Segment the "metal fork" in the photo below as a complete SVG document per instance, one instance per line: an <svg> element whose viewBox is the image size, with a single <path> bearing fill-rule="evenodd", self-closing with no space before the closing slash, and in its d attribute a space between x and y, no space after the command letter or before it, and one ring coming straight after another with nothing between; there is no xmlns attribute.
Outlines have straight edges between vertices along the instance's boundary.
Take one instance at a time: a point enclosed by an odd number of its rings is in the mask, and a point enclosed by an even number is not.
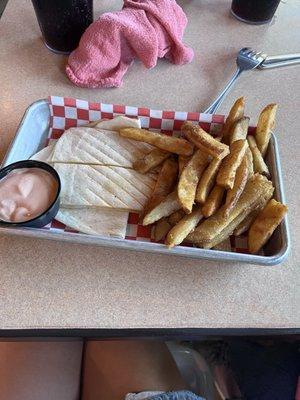
<svg viewBox="0 0 300 400"><path fill-rule="evenodd" d="M203 113L213 114L218 108L224 99L228 92L242 72L247 70L251 70L256 68L265 61L266 55L261 52L256 52L249 48L242 48L238 53L236 61L237 65L237 69L233 76L219 96L216 99Z"/></svg>

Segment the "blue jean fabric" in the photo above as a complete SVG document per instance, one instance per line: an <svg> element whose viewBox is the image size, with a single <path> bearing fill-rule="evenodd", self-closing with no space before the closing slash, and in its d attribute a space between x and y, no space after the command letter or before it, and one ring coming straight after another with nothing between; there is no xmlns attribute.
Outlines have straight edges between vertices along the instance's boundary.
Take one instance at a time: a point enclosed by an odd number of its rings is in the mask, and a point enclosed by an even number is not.
<svg viewBox="0 0 300 400"><path fill-rule="evenodd" d="M168 392L156 395L148 399L149 400L206 400L201 397L200 397L189 391L183 390L181 391Z"/></svg>

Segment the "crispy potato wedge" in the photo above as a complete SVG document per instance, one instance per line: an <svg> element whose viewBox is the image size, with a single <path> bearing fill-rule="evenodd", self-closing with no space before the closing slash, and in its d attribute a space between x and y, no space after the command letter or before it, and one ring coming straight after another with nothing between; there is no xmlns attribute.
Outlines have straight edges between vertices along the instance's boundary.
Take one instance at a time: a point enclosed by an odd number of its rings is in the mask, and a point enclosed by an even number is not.
<svg viewBox="0 0 300 400"><path fill-rule="evenodd" d="M168 220L171 225L172 226L176 225L186 214L182 209L175 212L168 217Z"/></svg>
<svg viewBox="0 0 300 400"><path fill-rule="evenodd" d="M231 249L231 244L229 236L228 238L214 246L213 249L221 251L229 251L230 253Z"/></svg>
<svg viewBox="0 0 300 400"><path fill-rule="evenodd" d="M194 203L196 191L198 184L200 178L204 170L208 163L209 159L207 154L200 149L198 149L194 154L183 170L180 176L177 189L178 197L184 211L188 214L192 211L192 208Z"/></svg>
<svg viewBox="0 0 300 400"><path fill-rule="evenodd" d="M179 172L179 176L180 176L183 170L189 161L190 161L191 157L192 156L187 156L179 155L178 158Z"/></svg>
<svg viewBox="0 0 300 400"><path fill-rule="evenodd" d="M186 121L183 124L181 129L187 139L204 152L212 156L213 157L223 159L229 152L229 147L223 143L215 139L208 133L204 131L201 127L190 122Z"/></svg>
<svg viewBox="0 0 300 400"><path fill-rule="evenodd" d="M180 244L186 238L188 234L192 232L198 224L201 219L203 218L200 207L196 207L192 213L183 217L169 232L166 238L166 243L169 248L173 247Z"/></svg>
<svg viewBox="0 0 300 400"><path fill-rule="evenodd" d="M253 157L252 152L250 148L251 147L248 147L245 155L247 157L248 161L248 177L251 178L249 177L253 176L254 172Z"/></svg>
<svg viewBox="0 0 300 400"><path fill-rule="evenodd" d="M256 217L258 215L259 211L258 209L254 210L242 220L240 224L236 227L233 233L234 236L239 236L248 231L252 223Z"/></svg>
<svg viewBox="0 0 300 400"><path fill-rule="evenodd" d="M191 241L201 247L210 248L215 246L227 238L243 220L246 216L252 212L263 199L270 199L273 194L274 188L271 182L265 177L259 174L256 174L249 179L243 192L237 203L228 216L224 216L224 207L222 207L213 215L200 224L188 238Z"/></svg>
<svg viewBox="0 0 300 400"><path fill-rule="evenodd" d="M264 246L283 219L287 211L287 207L274 199L271 199L267 204L259 213L250 227L248 237L248 246L250 254L255 254Z"/></svg>
<svg viewBox="0 0 300 400"><path fill-rule="evenodd" d="M234 226L242 219L242 215L240 215L234 220L230 223L217 235L212 239L208 241L201 244L193 243L195 244L199 247L201 247L207 249L216 248L226 241L230 241L230 237L232 233L233 227Z"/></svg>
<svg viewBox="0 0 300 400"><path fill-rule="evenodd" d="M238 216L225 227L220 233L210 240L201 244L202 245L199 244L197 245L206 249L215 248L225 241L230 240L230 236L231 236L236 226L241 222L243 218L243 214L241 214Z"/></svg>
<svg viewBox="0 0 300 400"><path fill-rule="evenodd" d="M224 208L224 212L227 217L229 214L235 206L243 191L246 185L248 178L248 159L246 155L245 155L240 165L237 170L236 174L233 188L228 190L226 194L226 198Z"/></svg>
<svg viewBox="0 0 300 400"><path fill-rule="evenodd" d="M155 241L160 241L164 239L172 227L167 218L163 218L157 222L154 229L154 237Z"/></svg>
<svg viewBox="0 0 300 400"><path fill-rule="evenodd" d="M142 223L144 226L149 225L159 220L164 217L167 217L173 213L181 208L181 205L178 199L177 190L175 190L164 198L160 203L149 212L146 214L144 218Z"/></svg>
<svg viewBox="0 0 300 400"><path fill-rule="evenodd" d="M222 134L224 143L229 144L230 142L230 138L232 130L233 124L238 120L244 116L245 102L244 97L240 97L242 98L237 99L233 105L229 113L225 123L223 127Z"/></svg>
<svg viewBox="0 0 300 400"><path fill-rule="evenodd" d="M252 223L258 214L265 206L269 200L270 199L262 198L255 209L246 217L242 220L242 221L236 228L233 233L233 235L238 236L248 231Z"/></svg>
<svg viewBox="0 0 300 400"><path fill-rule="evenodd" d="M254 172L262 174L269 178L270 177L270 173L268 167L265 162L261 153L257 146L256 140L253 136L249 135L247 138L248 143L250 149L252 153L253 161Z"/></svg>
<svg viewBox="0 0 300 400"><path fill-rule="evenodd" d="M170 157L171 153L157 148L154 148L151 152L147 154L142 158L138 160L133 163L133 169L143 174L147 173L148 172L159 165L169 157Z"/></svg>
<svg viewBox="0 0 300 400"><path fill-rule="evenodd" d="M248 132L249 123L250 119L249 117L242 117L233 124L232 128L232 132L230 136L230 143L231 145L234 141L241 140L245 140L247 136Z"/></svg>
<svg viewBox="0 0 300 400"><path fill-rule="evenodd" d="M215 182L216 176L220 167L222 160L215 158L214 157L203 173L199 182L196 193L195 200L198 203L203 204L205 203L210 192Z"/></svg>
<svg viewBox="0 0 300 400"><path fill-rule="evenodd" d="M206 201L202 207L202 211L203 215L207 218L213 215L220 207L222 203L225 191L225 188L221 187L222 186L215 185L211 192L210 193Z"/></svg>
<svg viewBox="0 0 300 400"><path fill-rule="evenodd" d="M240 165L248 147L247 140L237 140L230 145L230 153L223 161L221 165L217 176L216 181L218 185L226 188L227 189L232 189L234 185L235 178L236 172L239 166Z"/></svg>
<svg viewBox="0 0 300 400"><path fill-rule="evenodd" d="M145 214L151 210L165 198L174 188L178 175L178 164L176 160L172 157L171 157L164 161L164 162L159 173L152 195L149 200L145 208Z"/></svg>
<svg viewBox="0 0 300 400"><path fill-rule="evenodd" d="M256 129L255 140L256 138L257 145L263 157L265 156L268 146L271 135L272 128L274 130L276 114L278 106L277 104L268 104L262 111L259 117Z"/></svg>
<svg viewBox="0 0 300 400"><path fill-rule="evenodd" d="M166 151L171 152L177 154L187 155L192 155L193 151L193 145L185 139L169 136L155 132L149 131L143 129L133 128L122 128L119 132L122 137L124 137L135 140L145 142Z"/></svg>

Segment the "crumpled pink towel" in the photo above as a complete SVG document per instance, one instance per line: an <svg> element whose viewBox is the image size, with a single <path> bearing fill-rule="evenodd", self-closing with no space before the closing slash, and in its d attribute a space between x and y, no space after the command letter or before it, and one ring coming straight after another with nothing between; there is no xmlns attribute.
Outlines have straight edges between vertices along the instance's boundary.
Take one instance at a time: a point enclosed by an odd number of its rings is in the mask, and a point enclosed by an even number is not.
<svg viewBox="0 0 300 400"><path fill-rule="evenodd" d="M182 41L183 34L187 23L187 19L181 7L173 0L124 0L124 6L121 11L113 13L105 13L87 29L80 40L79 47L70 54L66 68L66 72L70 80L75 84L79 86L92 88L107 87L118 87L122 85L122 78L135 58L139 58L147 68L153 68L156 64L158 58L166 57L172 63L180 65L188 63L193 59L193 50L185 46Z"/></svg>

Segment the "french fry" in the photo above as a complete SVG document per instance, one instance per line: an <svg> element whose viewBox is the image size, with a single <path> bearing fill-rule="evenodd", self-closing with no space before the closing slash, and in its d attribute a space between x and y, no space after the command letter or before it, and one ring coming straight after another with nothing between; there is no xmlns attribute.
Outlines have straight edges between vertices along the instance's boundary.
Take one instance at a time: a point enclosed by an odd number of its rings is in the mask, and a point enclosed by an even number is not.
<svg viewBox="0 0 300 400"><path fill-rule="evenodd" d="M183 242L187 235L193 231L203 217L201 211L200 207L197 207L192 213L183 217L169 232L166 238L166 243L169 248L173 247Z"/></svg>
<svg viewBox="0 0 300 400"><path fill-rule="evenodd" d="M178 198L181 204L184 211L188 214L192 211L192 208L194 203L197 186L200 178L208 162L208 155L198 148L194 154L183 170L179 179L177 191L178 193Z"/></svg>
<svg viewBox="0 0 300 400"><path fill-rule="evenodd" d="M225 188L221 187L222 186L215 185L214 187L208 196L208 197L205 203L202 208L202 211L203 215L207 218L213 215L220 207L221 206L225 191Z"/></svg>
<svg viewBox="0 0 300 400"><path fill-rule="evenodd" d="M242 117L233 124L232 128L232 132L230 136L230 143L231 145L234 141L243 139L244 140L246 139L248 132L249 123L250 119L249 117Z"/></svg>
<svg viewBox="0 0 300 400"><path fill-rule="evenodd" d="M133 169L143 174L147 173L148 172L159 165L171 155L171 153L162 150L157 148L154 148L151 152L147 154L142 158L138 160L133 163Z"/></svg>
<svg viewBox="0 0 300 400"><path fill-rule="evenodd" d="M205 203L210 192L215 182L216 176L218 172L222 160L215 158L214 157L203 173L200 179L197 189L196 193L195 200L198 203L203 204Z"/></svg>
<svg viewBox="0 0 300 400"><path fill-rule="evenodd" d="M268 177L269 178L270 177L270 173L268 168L259 149L258 149L255 138L253 136L249 135L247 138L248 143L253 157L253 162L254 172L262 174Z"/></svg>
<svg viewBox="0 0 300 400"><path fill-rule="evenodd" d="M179 176L180 176L183 170L191 158L191 156L187 156L179 155L178 158L179 172Z"/></svg>
<svg viewBox="0 0 300 400"><path fill-rule="evenodd" d="M155 241L159 241L165 238L165 237L172 227L170 223L168 222L167 218L163 218L157 222L154 229L154 237Z"/></svg>
<svg viewBox="0 0 300 400"><path fill-rule="evenodd" d="M259 212L259 210L255 209L257 210L253 210L248 216L244 218L241 222L235 229L233 233L234 236L239 236L248 231L252 223L258 214Z"/></svg>
<svg viewBox="0 0 300 400"><path fill-rule="evenodd" d="M271 135L271 131L275 125L275 119L278 106L277 104L268 104L262 111L259 117L256 129L255 140L256 138L257 145L263 157L265 156L268 146Z"/></svg>
<svg viewBox="0 0 300 400"><path fill-rule="evenodd" d="M248 159L246 155L245 155L240 165L237 170L236 174L233 188L228 190L226 196L226 198L224 208L224 213L228 216L231 211L235 206L243 191L246 185L248 178Z"/></svg>
<svg viewBox="0 0 300 400"><path fill-rule="evenodd" d="M176 225L186 214L185 213L182 209L175 212L168 217L168 221L171 225L172 226Z"/></svg>
<svg viewBox="0 0 300 400"><path fill-rule="evenodd" d="M242 98L237 99L235 103L233 105L229 113L225 123L223 127L222 134L224 143L229 144L230 142L230 138L232 130L232 127L235 122L244 116L245 102L244 97L240 97Z"/></svg>
<svg viewBox="0 0 300 400"><path fill-rule="evenodd" d="M137 128L124 128L119 130L120 136L139 141L145 142L161 149L172 153L186 155L192 155L193 151L193 145L185 139L173 137L158 133Z"/></svg>
<svg viewBox="0 0 300 400"><path fill-rule="evenodd" d="M221 165L217 176L216 181L218 185L226 188L227 189L231 189L233 188L236 172L247 150L248 144L246 140L237 140L230 145L230 153L223 161Z"/></svg>
<svg viewBox="0 0 300 400"><path fill-rule="evenodd" d="M143 224L144 226L149 225L161 219L162 218L167 217L173 213L181 208L181 205L178 199L177 193L177 189L167 196L157 205L151 211L146 214L143 220Z"/></svg>
<svg viewBox="0 0 300 400"><path fill-rule="evenodd" d="M215 236L210 240L202 243L203 244L197 243L199 244L196 243L197 246L202 247L206 249L215 248L225 241L230 240L230 236L231 236L236 226L241 222L243 218L243 214L241 214L238 216L225 227L219 234Z"/></svg>
<svg viewBox="0 0 300 400"><path fill-rule="evenodd" d="M263 210L261 210L250 227L248 237L248 248L250 253L253 254L257 253L265 244L279 225L284 217L287 211L287 207L274 199L271 199L268 203Z"/></svg>
<svg viewBox="0 0 300 400"><path fill-rule="evenodd" d="M259 174L256 174L249 179L244 190L235 207L228 216L224 216L224 208L222 207L212 216L200 224L188 237L189 240L201 247L210 248L215 246L232 234L235 229L247 215L251 213L263 199L271 199L274 189L272 183L265 177Z"/></svg>
<svg viewBox="0 0 300 400"><path fill-rule="evenodd" d="M269 200L270 199L262 198L255 209L246 217L241 221L241 222L236 228L233 233L236 236L242 235L244 233L249 230L250 227L252 223L258 214L266 205Z"/></svg>
<svg viewBox="0 0 300 400"><path fill-rule="evenodd" d="M181 130L185 135L187 139L204 152L216 158L224 158L229 152L229 147L223 143L213 138L210 134L206 132L199 126L187 121L183 123Z"/></svg>
<svg viewBox="0 0 300 400"><path fill-rule="evenodd" d="M247 157L248 161L248 177L249 179L252 175L253 177L254 172L253 157L252 152L250 148L251 147L248 147L245 155Z"/></svg>
<svg viewBox="0 0 300 400"><path fill-rule="evenodd" d="M213 249L221 251L229 251L230 253L231 249L231 244L229 236L228 238L214 246Z"/></svg>
<svg viewBox="0 0 300 400"><path fill-rule="evenodd" d="M145 208L145 214L151 210L158 204L173 190L178 174L178 164L176 160L172 157L171 157L164 161L164 162L159 173L153 192Z"/></svg>

